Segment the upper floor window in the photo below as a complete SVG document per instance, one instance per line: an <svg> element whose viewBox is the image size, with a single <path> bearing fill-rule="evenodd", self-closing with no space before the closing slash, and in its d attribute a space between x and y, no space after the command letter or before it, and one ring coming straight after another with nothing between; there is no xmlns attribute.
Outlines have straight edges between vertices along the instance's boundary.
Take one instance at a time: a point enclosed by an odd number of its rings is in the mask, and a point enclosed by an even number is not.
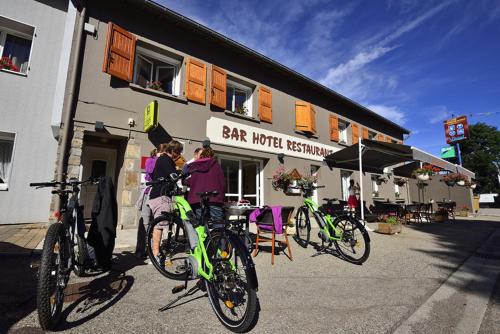
<svg viewBox="0 0 500 334"><path fill-rule="evenodd" d="M368 134L368 139L372 140L376 140L376 133L371 131L369 131Z"/></svg>
<svg viewBox="0 0 500 334"><path fill-rule="evenodd" d="M0 69L20 73L27 73L29 66L29 62L34 31L34 27L0 16L0 53L1 57L0 62Z"/></svg>
<svg viewBox="0 0 500 334"><path fill-rule="evenodd" d="M139 46L136 49L136 56L133 82L143 87L152 89L178 96L180 89L180 76L181 60L161 54Z"/></svg>
<svg viewBox="0 0 500 334"><path fill-rule="evenodd" d="M1 132L0 130L0 190L7 190L9 181L12 162L14 143L15 136L13 133Z"/></svg>
<svg viewBox="0 0 500 334"><path fill-rule="evenodd" d="M373 175L371 176L372 190L372 197L379 197L379 190L378 179L378 175Z"/></svg>
<svg viewBox="0 0 500 334"><path fill-rule="evenodd" d="M252 87L235 81L228 77L226 83L226 109L233 112L246 116L251 117L253 116L252 109Z"/></svg>
<svg viewBox="0 0 500 334"><path fill-rule="evenodd" d="M339 138L339 143L346 144L347 144L347 132L348 124L344 122L340 122L340 120L338 124Z"/></svg>

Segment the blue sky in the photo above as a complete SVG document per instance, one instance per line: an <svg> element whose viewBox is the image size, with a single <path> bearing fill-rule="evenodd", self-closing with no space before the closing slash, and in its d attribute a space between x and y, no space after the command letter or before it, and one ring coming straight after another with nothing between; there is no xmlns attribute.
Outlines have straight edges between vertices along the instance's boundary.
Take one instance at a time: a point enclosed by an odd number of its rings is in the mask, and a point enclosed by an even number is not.
<svg viewBox="0 0 500 334"><path fill-rule="evenodd" d="M221 33L305 75L358 102L412 131L407 143L438 155L445 143L442 121L453 115L470 115L469 123L484 122L500 127L500 0L452 1L408 0L363 1L299 0L254 1L194 0L155 0L171 9Z"/></svg>

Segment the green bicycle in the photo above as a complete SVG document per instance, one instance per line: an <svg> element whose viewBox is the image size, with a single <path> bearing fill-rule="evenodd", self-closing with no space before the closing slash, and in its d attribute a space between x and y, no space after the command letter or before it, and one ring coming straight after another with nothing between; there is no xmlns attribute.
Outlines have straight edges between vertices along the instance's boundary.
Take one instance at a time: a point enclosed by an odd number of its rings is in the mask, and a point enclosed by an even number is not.
<svg viewBox="0 0 500 334"><path fill-rule="evenodd" d="M250 254L241 239L233 232L224 228L215 228L210 230L204 213L199 221L177 185L178 181L189 176L191 172L181 174L173 174L168 178L161 178L148 183L148 185L161 183L164 190L163 193L169 196L174 196L176 210L182 222L184 231L189 246L183 268L178 268L177 272L171 274L175 277L183 272L185 280L183 284L174 288L171 293L177 293L187 289L188 280L200 278L200 281L185 293L158 310L164 311L172 307L177 301L194 293L199 290L207 291L210 303L215 313L224 326L234 332L247 332L257 324L259 313L259 305L257 296L258 282L254 264ZM208 199L216 193L208 192L199 195ZM156 223L162 219L155 219ZM167 216L168 212L161 214Z"/></svg>
<svg viewBox="0 0 500 334"><path fill-rule="evenodd" d="M310 242L311 226L310 215L313 216L319 228L318 237L320 238L322 245L321 249L331 248L333 244L339 255L347 261L356 264L362 264L368 259L370 252L370 238L367 231L362 223L355 217L351 215L343 213L333 216L325 212L318 208L318 204L311 199L314 190L325 186L308 186L304 185L300 187L302 191L304 199L304 205L299 208L295 217L296 233L295 239L300 246L306 249Z"/></svg>

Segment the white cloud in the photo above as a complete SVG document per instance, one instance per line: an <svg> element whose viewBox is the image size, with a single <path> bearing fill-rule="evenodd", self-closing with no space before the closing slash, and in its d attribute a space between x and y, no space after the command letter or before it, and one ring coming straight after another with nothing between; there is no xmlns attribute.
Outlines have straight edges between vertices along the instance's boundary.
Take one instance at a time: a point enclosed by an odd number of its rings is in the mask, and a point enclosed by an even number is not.
<svg viewBox="0 0 500 334"><path fill-rule="evenodd" d="M426 114L428 115L429 123L434 124L440 123L449 118L454 114L456 114L457 113L450 110L448 110L447 106L441 105L437 106L431 107L426 110Z"/></svg>
<svg viewBox="0 0 500 334"><path fill-rule="evenodd" d="M399 108L394 106L378 105L366 105L367 108L388 119L400 125L404 124L406 120L405 118L406 116L404 112L399 109Z"/></svg>

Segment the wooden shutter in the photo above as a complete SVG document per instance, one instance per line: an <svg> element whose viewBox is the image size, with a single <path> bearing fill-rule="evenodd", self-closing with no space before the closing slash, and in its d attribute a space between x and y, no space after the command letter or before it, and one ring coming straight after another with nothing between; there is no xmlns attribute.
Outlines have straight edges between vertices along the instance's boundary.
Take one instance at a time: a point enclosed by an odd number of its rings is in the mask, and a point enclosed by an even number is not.
<svg viewBox="0 0 500 334"><path fill-rule="evenodd" d="M210 103L213 105L222 109L226 109L226 86L227 88L226 82L227 76L226 72L222 69L212 65L211 78L211 98Z"/></svg>
<svg viewBox="0 0 500 334"><path fill-rule="evenodd" d="M109 21L103 68L103 72L107 73L118 78L131 82L133 78L136 38L134 35L113 23Z"/></svg>
<svg viewBox="0 0 500 334"><path fill-rule="evenodd" d="M352 124L352 144L357 144L359 140L358 124Z"/></svg>
<svg viewBox="0 0 500 334"><path fill-rule="evenodd" d="M259 116L260 120L265 122L272 123L272 91L268 88L261 86L259 89Z"/></svg>
<svg viewBox="0 0 500 334"><path fill-rule="evenodd" d="M369 132L368 128L364 127L362 130L362 138L365 139L369 139Z"/></svg>
<svg viewBox="0 0 500 334"><path fill-rule="evenodd" d="M331 115L329 117L330 136L330 140L338 142L339 140L338 118L337 116Z"/></svg>
<svg viewBox="0 0 500 334"><path fill-rule="evenodd" d="M315 113L314 109L310 103L302 101L296 101L295 107L296 115L296 130L311 133L316 133L316 126Z"/></svg>
<svg viewBox="0 0 500 334"><path fill-rule="evenodd" d="M201 62L191 58L188 58L186 65L186 98L191 101L197 102L205 105L206 99L206 65Z"/></svg>
<svg viewBox="0 0 500 334"><path fill-rule="evenodd" d="M381 141L383 142L385 141L385 137L381 134L378 134L377 137L377 141Z"/></svg>

